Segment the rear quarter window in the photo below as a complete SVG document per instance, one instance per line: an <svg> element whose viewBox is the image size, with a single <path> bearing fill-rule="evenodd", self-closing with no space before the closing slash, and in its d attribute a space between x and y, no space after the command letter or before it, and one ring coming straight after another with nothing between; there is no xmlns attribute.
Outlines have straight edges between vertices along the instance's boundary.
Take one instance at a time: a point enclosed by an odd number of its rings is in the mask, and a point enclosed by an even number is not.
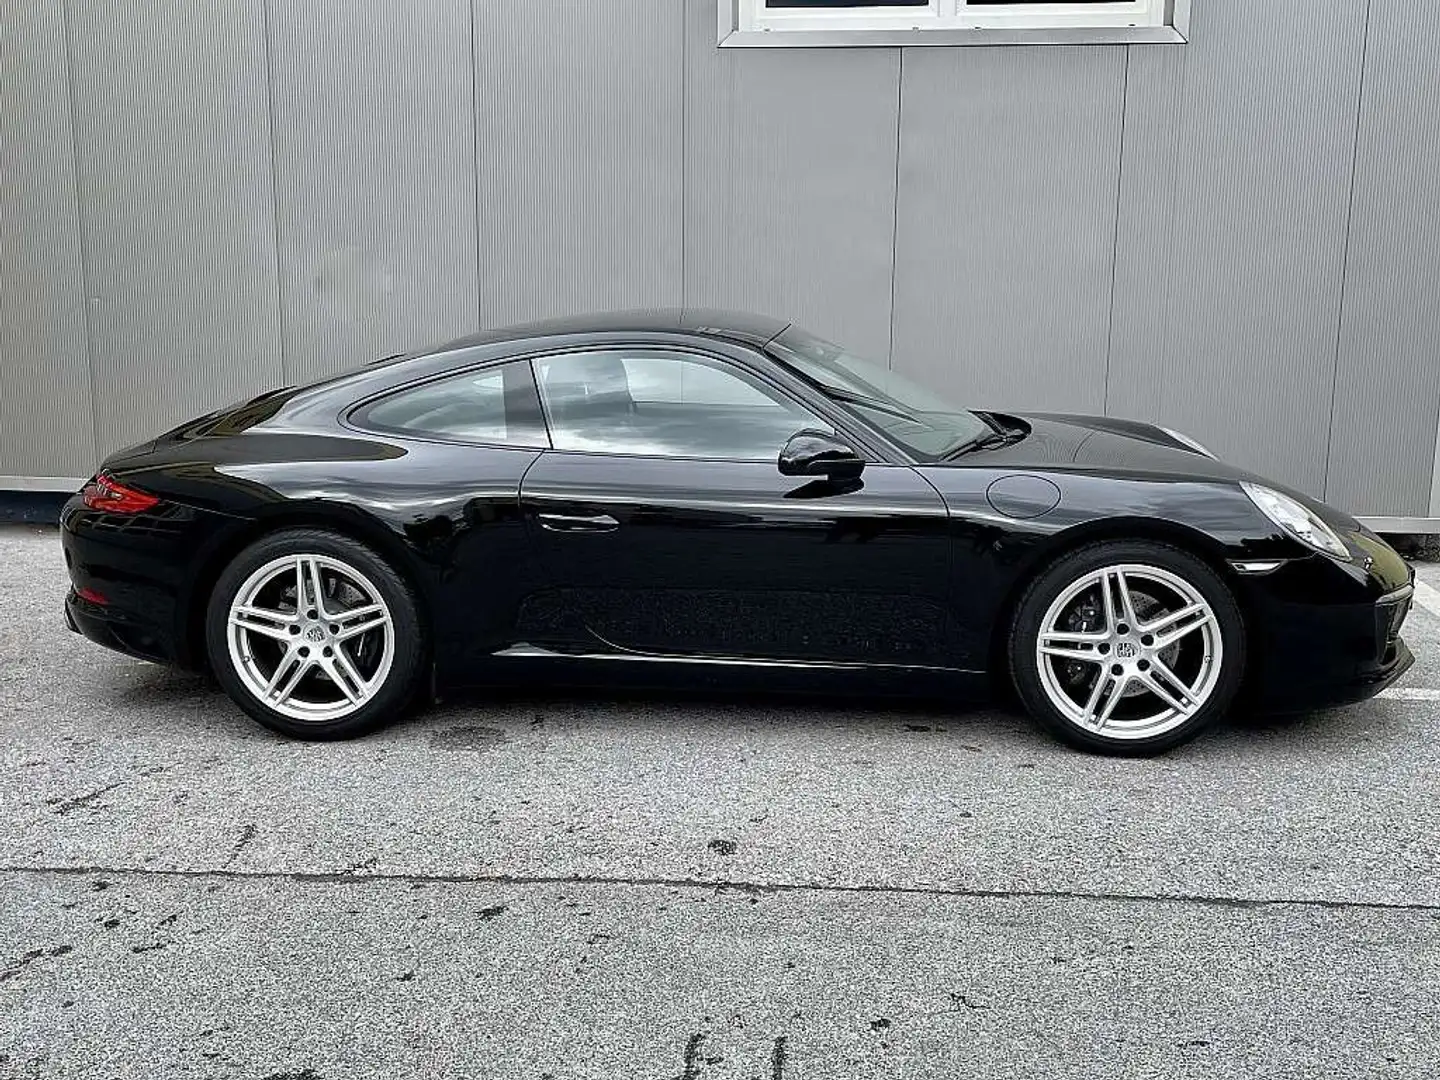
<svg viewBox="0 0 1440 1080"><path fill-rule="evenodd" d="M446 441L542 448L549 446L529 363L525 361L513 361L449 375L390 393L364 405L351 414L351 422L359 427L377 431Z"/></svg>

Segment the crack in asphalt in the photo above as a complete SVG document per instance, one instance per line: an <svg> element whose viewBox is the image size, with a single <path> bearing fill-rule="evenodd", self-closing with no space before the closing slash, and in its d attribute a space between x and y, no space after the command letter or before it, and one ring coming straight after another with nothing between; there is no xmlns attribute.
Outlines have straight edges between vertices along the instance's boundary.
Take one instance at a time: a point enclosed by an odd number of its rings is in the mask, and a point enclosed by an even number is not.
<svg viewBox="0 0 1440 1080"><path fill-rule="evenodd" d="M58 800L52 804L54 812L62 816L74 810L89 806L104 795L116 789L125 783L127 779L123 779L79 796L63 800Z"/></svg>
<svg viewBox="0 0 1440 1080"><path fill-rule="evenodd" d="M1440 914L1440 903L1342 900L1319 898L1250 898L1185 894L1108 892L1075 890L999 889L929 886L903 886L801 882L756 882L732 879L551 875L454 874L334 871L246 871L222 867L206 869L158 869L145 867L0 865L0 874L68 876L106 875L157 878L215 878L234 881L277 880L306 884L410 883L513 886L575 886L696 889L764 894L807 893L842 895L883 895L965 899L1038 899L1147 904L1191 905L1243 909L1278 907L1304 907L1328 910L1382 910Z"/></svg>
<svg viewBox="0 0 1440 1080"><path fill-rule="evenodd" d="M253 823L246 823L243 827L240 835L233 847L230 855L225 864L226 868L234 863L245 847L257 835L258 827Z"/></svg>

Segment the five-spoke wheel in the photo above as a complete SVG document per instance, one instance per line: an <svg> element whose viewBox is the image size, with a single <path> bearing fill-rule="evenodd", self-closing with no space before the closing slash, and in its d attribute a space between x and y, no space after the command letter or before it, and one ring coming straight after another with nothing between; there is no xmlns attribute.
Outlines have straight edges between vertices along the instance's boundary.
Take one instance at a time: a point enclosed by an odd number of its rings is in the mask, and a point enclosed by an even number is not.
<svg viewBox="0 0 1440 1080"><path fill-rule="evenodd" d="M1017 686L1030 711L1069 742L1091 749L1136 753L1155 752L1191 738L1225 709L1237 688L1244 655L1239 612L1226 584L1198 558L1165 544L1116 542L1086 547L1063 558L1035 580L1020 607L1012 634L1011 659Z"/></svg>
<svg viewBox="0 0 1440 1080"><path fill-rule="evenodd" d="M311 554L275 558L252 573L231 602L229 616L229 654L233 666L250 691L275 710L296 720L321 721L341 718L359 709L384 681L394 657L394 629L389 610L375 586L357 569L335 558Z"/></svg>
<svg viewBox="0 0 1440 1080"><path fill-rule="evenodd" d="M223 685L244 709L267 725L301 737L326 738L354 734L383 720L411 697L421 661L421 633L414 599L407 585L384 560L364 546L333 533L297 529L264 538L237 557L218 582L210 607L207 635L212 664Z"/></svg>

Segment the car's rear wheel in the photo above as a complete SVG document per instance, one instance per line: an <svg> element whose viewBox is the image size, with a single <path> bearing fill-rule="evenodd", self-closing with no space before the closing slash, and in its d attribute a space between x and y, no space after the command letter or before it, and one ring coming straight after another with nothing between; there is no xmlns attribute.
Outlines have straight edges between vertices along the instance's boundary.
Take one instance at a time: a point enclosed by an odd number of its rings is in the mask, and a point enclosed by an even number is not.
<svg viewBox="0 0 1440 1080"><path fill-rule="evenodd" d="M212 669L227 692L249 715L272 730L303 739L339 739L361 734L399 715L412 702L424 671L424 635L414 594L403 578L378 553L344 536L324 530L298 529L268 535L242 551L222 573L211 596L206 621L207 648Z"/></svg>
<svg viewBox="0 0 1440 1080"><path fill-rule="evenodd" d="M1189 741L1225 714L1239 687L1245 662L1245 638L1242 614L1228 586L1208 565L1186 551L1155 541L1102 542L1067 554L1037 577L1020 602L1010 637L1010 661L1017 690L1030 713L1066 743L1091 751L1130 755L1155 754Z"/></svg>

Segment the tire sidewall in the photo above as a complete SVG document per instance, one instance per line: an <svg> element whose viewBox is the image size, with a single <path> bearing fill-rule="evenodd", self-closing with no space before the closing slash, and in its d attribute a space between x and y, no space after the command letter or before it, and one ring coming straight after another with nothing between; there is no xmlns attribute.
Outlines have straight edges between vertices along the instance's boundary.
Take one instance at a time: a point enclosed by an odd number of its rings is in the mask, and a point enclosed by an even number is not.
<svg viewBox="0 0 1440 1080"><path fill-rule="evenodd" d="M389 563L367 546L342 535L319 529L297 529L274 533L257 540L236 556L220 575L210 597L205 620L206 647L211 669L223 689L249 716L270 729L292 737L310 740L331 740L351 737L368 731L402 714L414 700L424 667L425 639L414 591ZM310 554L328 556L351 565L372 583L390 611L395 642L394 658L384 684L362 708L342 718L321 722L306 722L283 715L259 700L236 672L229 648L228 633L229 610L239 590L254 571L277 558Z"/></svg>
<svg viewBox="0 0 1440 1080"><path fill-rule="evenodd" d="M1045 727L1068 744L1084 750L1120 756L1150 756L1189 742L1224 716L1240 688L1245 668L1246 635L1242 611L1231 588L1205 561L1173 545L1151 541L1107 541L1089 545L1064 555L1037 576L1019 603L1009 638L1009 660L1015 688L1028 711ZM1172 730L1142 739L1111 738L1079 727L1051 703L1041 683L1035 650L1043 619L1053 601L1075 580L1102 567L1125 563L1148 565L1179 575L1197 589L1209 604L1218 622L1223 650L1220 675L1205 705L1191 718Z"/></svg>

